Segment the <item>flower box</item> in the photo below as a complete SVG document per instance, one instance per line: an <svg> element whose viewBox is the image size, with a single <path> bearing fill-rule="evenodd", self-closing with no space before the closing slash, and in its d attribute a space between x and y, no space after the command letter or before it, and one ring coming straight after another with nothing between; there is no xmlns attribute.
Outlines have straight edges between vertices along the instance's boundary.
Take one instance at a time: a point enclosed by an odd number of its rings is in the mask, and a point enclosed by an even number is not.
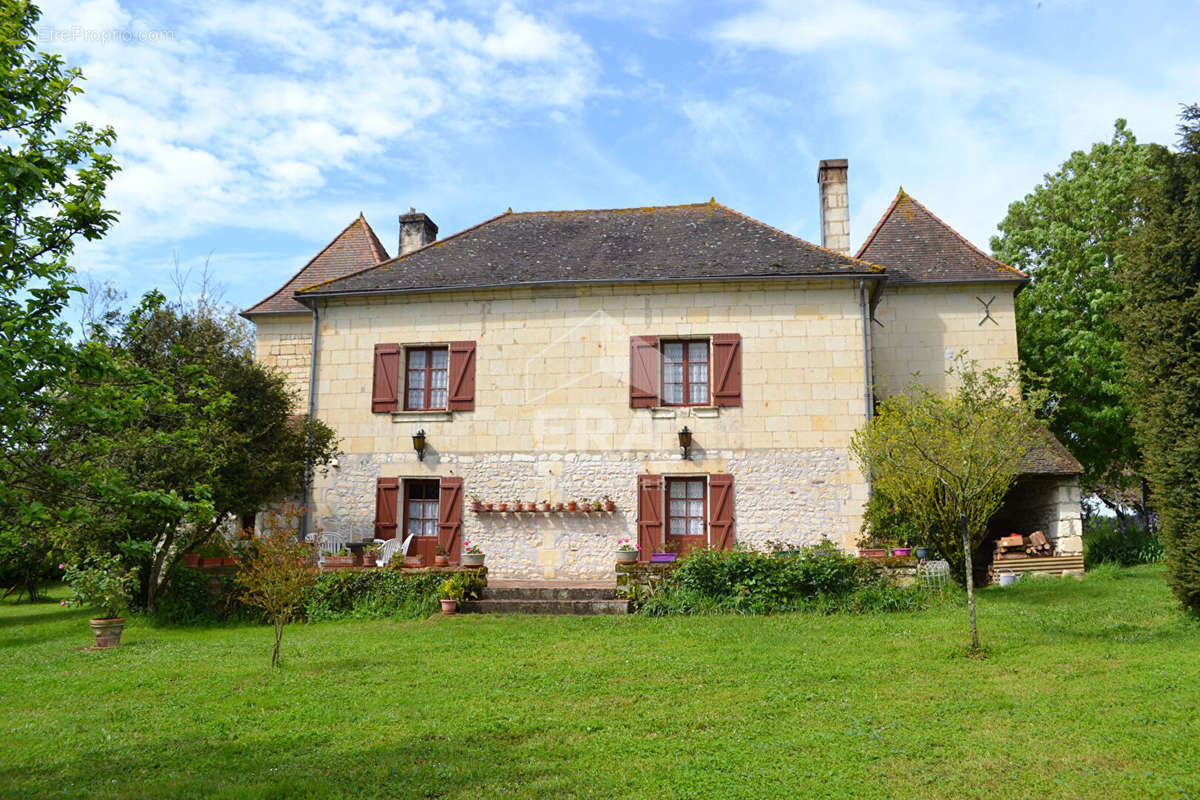
<svg viewBox="0 0 1200 800"><path fill-rule="evenodd" d="M650 559L651 563L665 563L674 562L677 558L677 553L652 553Z"/></svg>
<svg viewBox="0 0 1200 800"><path fill-rule="evenodd" d="M354 566L355 557L351 555L342 556L334 555L328 555L324 557L323 564L324 568L348 568Z"/></svg>

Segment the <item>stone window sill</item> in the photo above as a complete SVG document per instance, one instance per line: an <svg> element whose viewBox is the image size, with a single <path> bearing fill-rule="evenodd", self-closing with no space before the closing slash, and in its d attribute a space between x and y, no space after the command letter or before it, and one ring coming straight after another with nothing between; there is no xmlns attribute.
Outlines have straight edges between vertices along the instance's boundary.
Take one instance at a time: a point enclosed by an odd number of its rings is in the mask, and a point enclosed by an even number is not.
<svg viewBox="0 0 1200 800"><path fill-rule="evenodd" d="M671 419L688 416L700 418L718 418L720 414L720 408L715 406L695 406L687 407L682 406L678 407L654 407L650 409L651 417L655 419Z"/></svg>
<svg viewBox="0 0 1200 800"><path fill-rule="evenodd" d="M453 412L449 411L397 411L392 413L392 420L394 423L415 422L431 422L435 421L444 422L448 422L452 420L453 416Z"/></svg>

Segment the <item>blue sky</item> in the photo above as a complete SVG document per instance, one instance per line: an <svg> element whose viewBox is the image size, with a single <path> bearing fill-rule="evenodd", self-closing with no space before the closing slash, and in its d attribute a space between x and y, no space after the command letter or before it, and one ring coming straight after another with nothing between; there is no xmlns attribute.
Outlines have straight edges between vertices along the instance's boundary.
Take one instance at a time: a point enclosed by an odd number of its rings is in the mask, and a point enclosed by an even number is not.
<svg viewBox="0 0 1200 800"><path fill-rule="evenodd" d="M324 0L291 3L99 0L44 0L40 48L61 53L88 77L71 116L117 128L116 156L124 168L108 195L121 220L105 241L80 246L75 266L134 295L156 286L167 289L176 258L185 268L208 264L226 299L244 308L277 288L361 211L394 254L398 215L412 206L431 215L444 236L505 210L620 207L716 200L807 239L818 241L816 169L819 158L849 158L852 246L859 246L900 185L983 248L1006 210L1073 151L1110 137L1114 119L1125 116L1141 141L1174 142L1179 104L1200 102L1200 4L1191 3L1019 2L952 4L856 1L712 3L645 0L576 0L554 3L351 2Z"/></svg>

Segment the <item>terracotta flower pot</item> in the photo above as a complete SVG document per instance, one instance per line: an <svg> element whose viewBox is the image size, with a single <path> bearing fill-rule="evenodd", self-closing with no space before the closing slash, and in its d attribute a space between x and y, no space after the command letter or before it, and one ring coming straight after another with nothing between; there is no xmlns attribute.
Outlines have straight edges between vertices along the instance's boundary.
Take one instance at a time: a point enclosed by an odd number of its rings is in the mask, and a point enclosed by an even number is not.
<svg viewBox="0 0 1200 800"><path fill-rule="evenodd" d="M457 601L450 599L440 599L442 613L445 615L453 615L457 613Z"/></svg>
<svg viewBox="0 0 1200 800"><path fill-rule="evenodd" d="M499 511L504 512L508 511L508 504L506 503L500 503L499 506Z"/></svg>
<svg viewBox="0 0 1200 800"><path fill-rule="evenodd" d="M560 512L564 510L564 504L562 503L559 503L555 504L555 511L556 511Z"/></svg>
<svg viewBox="0 0 1200 800"><path fill-rule="evenodd" d="M224 557L201 557L199 560L199 567L213 567L222 566L224 563Z"/></svg>
<svg viewBox="0 0 1200 800"><path fill-rule="evenodd" d="M860 558L883 558L887 557L889 553L887 548L859 548L858 552Z"/></svg>
<svg viewBox="0 0 1200 800"><path fill-rule="evenodd" d="M480 512L483 508L483 503L480 501L473 501L471 507L474 512Z"/></svg>
<svg viewBox="0 0 1200 800"><path fill-rule="evenodd" d="M525 509L523 503L514 503L514 512L521 512Z"/></svg>
<svg viewBox="0 0 1200 800"><path fill-rule="evenodd" d="M460 558L460 565L466 567L478 567L483 565L486 555L483 553L463 553Z"/></svg>
<svg viewBox="0 0 1200 800"><path fill-rule="evenodd" d="M568 512L574 512L578 510L578 502L571 501L566 504Z"/></svg>
<svg viewBox="0 0 1200 800"><path fill-rule="evenodd" d="M355 557L351 555L344 556L328 555L324 559L324 568L346 568L354 566Z"/></svg>
<svg viewBox="0 0 1200 800"><path fill-rule="evenodd" d="M198 553L185 553L183 556L183 562L185 567L197 568L200 566L201 558Z"/></svg>
<svg viewBox="0 0 1200 800"><path fill-rule="evenodd" d="M368 551L363 553L363 566L369 567L373 567L377 566L378 553L375 551Z"/></svg>
<svg viewBox="0 0 1200 800"><path fill-rule="evenodd" d="M611 501L606 501L604 505L604 510L607 512L614 512L616 509L615 502Z"/></svg>
<svg viewBox="0 0 1200 800"><path fill-rule="evenodd" d="M118 618L102 618L88 620L93 634L95 649L105 649L115 647L119 645L126 618L116 617Z"/></svg>
<svg viewBox="0 0 1200 800"><path fill-rule="evenodd" d="M436 555L434 565L436 567L447 567L451 564L447 555Z"/></svg>
<svg viewBox="0 0 1200 800"><path fill-rule="evenodd" d="M551 504L547 502L541 504L541 510L544 512L549 512L551 509Z"/></svg>
<svg viewBox="0 0 1200 800"><path fill-rule="evenodd" d="M402 563L402 567L415 568L423 567L423 561L422 557L418 555L419 556L405 556Z"/></svg>
<svg viewBox="0 0 1200 800"><path fill-rule="evenodd" d="M491 503L487 503L485 507L486 511L490 512L495 510L495 504Z"/></svg>

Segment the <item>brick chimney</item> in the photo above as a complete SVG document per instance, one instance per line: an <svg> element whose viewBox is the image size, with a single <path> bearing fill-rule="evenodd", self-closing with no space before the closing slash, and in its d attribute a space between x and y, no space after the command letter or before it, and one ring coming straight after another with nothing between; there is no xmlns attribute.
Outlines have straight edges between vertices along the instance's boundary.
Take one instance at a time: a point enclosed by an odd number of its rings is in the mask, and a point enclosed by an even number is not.
<svg viewBox="0 0 1200 800"><path fill-rule="evenodd" d="M850 255L848 199L848 161L844 159L829 159L820 161L818 175L820 202L821 246L844 255Z"/></svg>
<svg viewBox="0 0 1200 800"><path fill-rule="evenodd" d="M438 227L426 214L417 212L411 206L408 212L399 216L400 231L398 255L403 255L433 242L437 238Z"/></svg>

